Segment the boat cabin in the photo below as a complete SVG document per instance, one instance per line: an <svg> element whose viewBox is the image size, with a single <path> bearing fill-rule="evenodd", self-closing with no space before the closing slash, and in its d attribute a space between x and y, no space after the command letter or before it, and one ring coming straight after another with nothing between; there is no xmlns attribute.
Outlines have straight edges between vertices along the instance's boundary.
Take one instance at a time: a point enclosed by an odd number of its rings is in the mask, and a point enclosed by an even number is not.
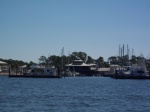
<svg viewBox="0 0 150 112"><path fill-rule="evenodd" d="M48 76L46 75L51 76L56 76L57 74L57 69L56 71L55 67L47 67L33 66L35 67L32 66L30 71L29 74L30 75L44 75Z"/></svg>

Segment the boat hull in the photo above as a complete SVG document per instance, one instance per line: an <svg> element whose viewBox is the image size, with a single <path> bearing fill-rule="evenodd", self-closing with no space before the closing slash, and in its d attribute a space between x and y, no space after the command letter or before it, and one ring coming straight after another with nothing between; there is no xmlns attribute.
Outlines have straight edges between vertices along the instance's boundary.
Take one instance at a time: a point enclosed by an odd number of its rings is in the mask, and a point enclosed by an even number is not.
<svg viewBox="0 0 150 112"><path fill-rule="evenodd" d="M117 79L150 79L150 76L111 76L112 78Z"/></svg>
<svg viewBox="0 0 150 112"><path fill-rule="evenodd" d="M61 76L55 76L41 75L9 75L9 77L20 78L61 78Z"/></svg>

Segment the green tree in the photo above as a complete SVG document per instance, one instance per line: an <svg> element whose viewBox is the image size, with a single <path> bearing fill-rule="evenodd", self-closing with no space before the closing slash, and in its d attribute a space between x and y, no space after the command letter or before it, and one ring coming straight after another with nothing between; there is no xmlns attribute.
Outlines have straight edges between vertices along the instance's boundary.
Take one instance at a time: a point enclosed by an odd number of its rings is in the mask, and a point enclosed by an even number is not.
<svg viewBox="0 0 150 112"><path fill-rule="evenodd" d="M112 56L108 58L108 60L110 63L111 64L117 64L117 57L116 56Z"/></svg>
<svg viewBox="0 0 150 112"><path fill-rule="evenodd" d="M31 61L27 64L27 68L30 69L30 66L35 64L37 64L32 61Z"/></svg>
<svg viewBox="0 0 150 112"><path fill-rule="evenodd" d="M104 61L103 57L99 57L96 61L96 62L99 67L103 67L104 65Z"/></svg>
<svg viewBox="0 0 150 112"><path fill-rule="evenodd" d="M53 55L49 57L48 58L50 65L52 65L56 67L57 69L59 67L60 69L62 62L61 57L59 56Z"/></svg>
<svg viewBox="0 0 150 112"><path fill-rule="evenodd" d="M88 64L93 63L96 61L91 57L89 55L86 62Z"/></svg>
<svg viewBox="0 0 150 112"><path fill-rule="evenodd" d="M83 52L74 52L70 55L71 57L70 56L71 60L72 61L76 59L80 59L84 61L85 63L87 55L87 54Z"/></svg>
<svg viewBox="0 0 150 112"><path fill-rule="evenodd" d="M46 60L47 60L45 56L41 56L39 59L39 63L45 65L46 64Z"/></svg>
<svg viewBox="0 0 150 112"><path fill-rule="evenodd" d="M137 63L137 59L135 55L132 55L131 60L130 60L132 64L136 64Z"/></svg>

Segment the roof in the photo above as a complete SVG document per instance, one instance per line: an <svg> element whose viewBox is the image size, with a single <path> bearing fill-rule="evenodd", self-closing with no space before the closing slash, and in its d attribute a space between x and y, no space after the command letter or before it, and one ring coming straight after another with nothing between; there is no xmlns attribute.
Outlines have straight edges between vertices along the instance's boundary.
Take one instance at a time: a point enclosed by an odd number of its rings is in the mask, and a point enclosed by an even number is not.
<svg viewBox="0 0 150 112"><path fill-rule="evenodd" d="M106 71L110 71L110 68L99 68L98 71L105 72Z"/></svg>
<svg viewBox="0 0 150 112"><path fill-rule="evenodd" d="M119 67L119 65L110 65L110 67Z"/></svg>
<svg viewBox="0 0 150 112"><path fill-rule="evenodd" d="M32 69L37 68L41 68L37 65L31 65L30 68Z"/></svg>
<svg viewBox="0 0 150 112"><path fill-rule="evenodd" d="M82 63L84 64L79 65L81 64L77 65L73 64L68 64L65 66L93 66L97 64L88 64Z"/></svg>
<svg viewBox="0 0 150 112"><path fill-rule="evenodd" d="M1 61L0 62L1 65L6 65L8 63Z"/></svg>
<svg viewBox="0 0 150 112"><path fill-rule="evenodd" d="M20 66L20 68L26 68L28 66L26 65L22 65L24 66Z"/></svg>

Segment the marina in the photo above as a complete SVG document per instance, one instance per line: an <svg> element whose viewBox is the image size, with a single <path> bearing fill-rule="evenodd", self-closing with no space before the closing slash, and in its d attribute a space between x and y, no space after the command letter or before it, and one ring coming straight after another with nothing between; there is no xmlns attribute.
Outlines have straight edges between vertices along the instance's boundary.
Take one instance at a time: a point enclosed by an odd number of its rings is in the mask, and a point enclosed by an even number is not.
<svg viewBox="0 0 150 112"><path fill-rule="evenodd" d="M0 0L0 84L0 112L149 112L150 110L150 28L150 0Z"/></svg>
<svg viewBox="0 0 150 112"><path fill-rule="evenodd" d="M118 65L110 65L110 67L106 68L98 67L97 64L91 63L88 64L84 63L84 61L78 58L74 60L73 61L73 62L69 64L66 64L64 68L64 71L62 71L58 68L54 67L56 66L48 65L35 64L31 65L28 69L26 65L21 66L17 69L12 69L9 64L2 62L1 61L1 66L2 70L0 73L2 75L8 75L8 77L19 78L53 78L72 77L85 77L89 76L104 77L108 77L116 79L150 79L149 71L147 71L146 66L144 60L138 60L140 61L136 64L132 64L125 66L122 67Z"/></svg>
<svg viewBox="0 0 150 112"><path fill-rule="evenodd" d="M121 48L119 44L119 56L113 56L109 58L108 59L108 63L104 62L103 57L100 57L96 60L93 59L85 53L83 52L74 52L70 55L68 56L64 56L64 48L61 50L62 54L59 58L59 56L54 56L54 55L47 58L45 56L41 56L39 59L39 63L33 63L25 65L21 65L21 66L10 64L6 62L0 61L0 72L3 73L7 74L8 72L8 77L12 77L33 78L52 78L71 77L75 77L79 76L82 77L91 76L104 77L108 77L116 79L150 79L150 73L149 75L150 68L149 59L146 59L141 55L137 57L132 54L131 58L129 55L129 49L127 44L127 53L125 56L125 48L124 43L122 47ZM70 59L71 63L68 63Z"/></svg>

